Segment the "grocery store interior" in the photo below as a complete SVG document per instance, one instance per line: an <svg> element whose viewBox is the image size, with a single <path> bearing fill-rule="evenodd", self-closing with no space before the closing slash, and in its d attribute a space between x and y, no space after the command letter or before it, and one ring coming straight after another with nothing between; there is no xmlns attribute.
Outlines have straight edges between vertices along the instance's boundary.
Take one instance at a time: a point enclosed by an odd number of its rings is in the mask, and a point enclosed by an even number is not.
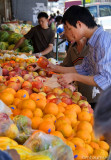
<svg viewBox="0 0 111 160"><path fill-rule="evenodd" d="M0 160L111 160L111 73L111 0L0 0Z"/></svg>

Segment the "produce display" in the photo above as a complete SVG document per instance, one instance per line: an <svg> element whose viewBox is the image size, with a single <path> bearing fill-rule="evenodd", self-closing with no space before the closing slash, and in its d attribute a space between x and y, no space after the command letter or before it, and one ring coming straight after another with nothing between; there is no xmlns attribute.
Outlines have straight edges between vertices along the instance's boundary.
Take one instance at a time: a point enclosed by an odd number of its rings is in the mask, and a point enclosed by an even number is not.
<svg viewBox="0 0 111 160"><path fill-rule="evenodd" d="M23 35L18 33L9 33L6 31L0 31L0 49L5 50L13 50L14 47L18 40L22 37L23 37ZM33 51L33 47L31 43L31 41L27 40L25 40L23 44L18 48L15 50L18 52L27 52L27 53L31 51Z"/></svg>
<svg viewBox="0 0 111 160"><path fill-rule="evenodd" d="M0 121L3 123L0 123L0 149L4 150L8 146L17 150L20 155L22 160L28 159L28 160L32 159L57 160L68 160L99 159L104 160L108 158L109 150L109 145L105 141L104 137L96 138L94 134L93 127L94 121L93 114L93 110L87 101L87 100L80 92L76 91L74 86L60 86L57 82L57 74L50 72L46 71L45 69L48 64L48 60L42 57L38 59L31 58L24 59L20 57L14 56L4 57L4 58L0 59L0 64L2 69L0 79L0 100L9 108L11 112L8 116L8 113L0 110ZM34 72L32 70L34 66L28 65L33 62L37 62L41 68ZM56 84L55 82L52 86L51 79L56 79ZM50 83L48 86L48 81Z"/></svg>

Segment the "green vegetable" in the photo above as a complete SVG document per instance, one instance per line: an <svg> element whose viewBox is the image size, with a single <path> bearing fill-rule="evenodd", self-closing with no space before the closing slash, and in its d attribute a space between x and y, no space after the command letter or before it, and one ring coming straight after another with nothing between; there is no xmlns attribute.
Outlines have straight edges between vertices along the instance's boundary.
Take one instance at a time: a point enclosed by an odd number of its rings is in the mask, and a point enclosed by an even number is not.
<svg viewBox="0 0 111 160"><path fill-rule="evenodd" d="M10 35L8 39L9 44L15 44L19 39L23 37L23 35L17 33L14 33L10 34Z"/></svg>
<svg viewBox="0 0 111 160"><path fill-rule="evenodd" d="M9 33L5 31L2 31L0 34L0 42L4 42L8 40L9 36Z"/></svg>
<svg viewBox="0 0 111 160"><path fill-rule="evenodd" d="M33 52L34 48L33 50L33 46L29 45L27 46L22 48L21 51L22 52L26 52L27 53L31 51Z"/></svg>
<svg viewBox="0 0 111 160"><path fill-rule="evenodd" d="M5 50L7 50L8 46L9 46L7 42L0 42L0 49Z"/></svg>

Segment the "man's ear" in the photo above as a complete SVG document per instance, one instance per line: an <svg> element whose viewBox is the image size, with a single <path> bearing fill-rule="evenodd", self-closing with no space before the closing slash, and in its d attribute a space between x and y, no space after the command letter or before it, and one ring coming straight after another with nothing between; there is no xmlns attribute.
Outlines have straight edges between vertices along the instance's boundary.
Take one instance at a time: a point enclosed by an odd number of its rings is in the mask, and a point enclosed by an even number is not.
<svg viewBox="0 0 111 160"><path fill-rule="evenodd" d="M82 24L82 22L81 21L77 21L76 25L77 29L78 27L81 28Z"/></svg>

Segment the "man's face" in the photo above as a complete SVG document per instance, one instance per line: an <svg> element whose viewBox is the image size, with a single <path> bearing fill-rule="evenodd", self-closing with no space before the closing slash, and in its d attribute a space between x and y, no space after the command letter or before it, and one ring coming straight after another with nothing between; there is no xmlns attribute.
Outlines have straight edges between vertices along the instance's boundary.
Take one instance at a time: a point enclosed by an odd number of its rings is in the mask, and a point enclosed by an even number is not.
<svg viewBox="0 0 111 160"><path fill-rule="evenodd" d="M44 18L46 17L41 17L41 19L40 17L38 21L40 25L43 29L47 28L48 24L48 19Z"/></svg>
<svg viewBox="0 0 111 160"><path fill-rule="evenodd" d="M84 37L82 26L81 22L78 21L76 24L76 27L75 27L71 25L66 21L66 25L73 38L74 38L76 42L78 41L83 37Z"/></svg>
<svg viewBox="0 0 111 160"><path fill-rule="evenodd" d="M64 33L68 41L72 42L76 41L75 40L72 35L70 31L67 27L68 26L64 25Z"/></svg>

